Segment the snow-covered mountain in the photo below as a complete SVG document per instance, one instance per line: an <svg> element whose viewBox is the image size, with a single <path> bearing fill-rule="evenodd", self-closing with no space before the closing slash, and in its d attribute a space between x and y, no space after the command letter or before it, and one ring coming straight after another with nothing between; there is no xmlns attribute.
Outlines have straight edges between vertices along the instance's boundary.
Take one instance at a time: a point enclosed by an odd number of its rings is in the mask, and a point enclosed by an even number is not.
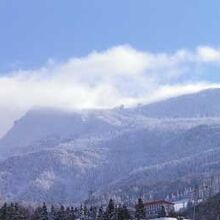
<svg viewBox="0 0 220 220"><path fill-rule="evenodd" d="M126 190L129 186L150 185L165 181L175 181L187 177L189 173L200 176L205 175L208 168L210 173L217 173L220 162L220 90L214 89L194 94L186 95L147 105L128 109L124 108L101 110L92 110L73 112L66 112L48 109L40 109L30 111L14 124L13 128L0 141L1 160L0 165L0 194L9 199L37 202L46 201L56 203L60 202L64 203L77 202L87 199L89 192L93 191L95 195L100 196Z"/></svg>

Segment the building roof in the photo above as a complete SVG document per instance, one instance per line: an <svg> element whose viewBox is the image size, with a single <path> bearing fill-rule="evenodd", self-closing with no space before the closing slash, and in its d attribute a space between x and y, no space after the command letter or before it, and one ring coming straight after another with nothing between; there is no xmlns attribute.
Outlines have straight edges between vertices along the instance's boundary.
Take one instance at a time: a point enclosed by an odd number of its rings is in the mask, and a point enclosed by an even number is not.
<svg viewBox="0 0 220 220"><path fill-rule="evenodd" d="M163 200L156 200L152 201L144 202L144 204L145 206L159 204L163 204L174 205L174 203L169 201Z"/></svg>

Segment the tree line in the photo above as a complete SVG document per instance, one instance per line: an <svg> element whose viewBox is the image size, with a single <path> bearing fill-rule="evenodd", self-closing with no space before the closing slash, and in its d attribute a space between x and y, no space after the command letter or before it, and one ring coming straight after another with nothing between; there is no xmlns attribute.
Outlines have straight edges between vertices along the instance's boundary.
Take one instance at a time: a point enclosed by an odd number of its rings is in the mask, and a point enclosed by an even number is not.
<svg viewBox="0 0 220 220"><path fill-rule="evenodd" d="M3 220L77 220L75 219L84 220L121 220L138 219L142 219L146 218L146 214L143 202L140 198L138 202L132 211L128 209L126 205L118 204L116 205L111 198L106 206L91 206L89 207L85 205L81 205L78 207L72 207L60 205L59 207L51 205L49 208L45 202L41 205L34 208L31 206L27 207L22 205L18 203L5 203L1 206L0 211L0 219Z"/></svg>

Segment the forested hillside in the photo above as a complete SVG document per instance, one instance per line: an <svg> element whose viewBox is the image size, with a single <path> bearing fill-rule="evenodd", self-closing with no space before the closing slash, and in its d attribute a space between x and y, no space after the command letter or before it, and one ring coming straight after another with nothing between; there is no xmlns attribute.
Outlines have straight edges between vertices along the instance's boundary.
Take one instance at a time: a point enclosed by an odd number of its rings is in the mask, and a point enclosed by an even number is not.
<svg viewBox="0 0 220 220"><path fill-rule="evenodd" d="M113 197L122 202L133 202L141 195L146 199L171 197L175 199L174 193L190 199L190 191L196 184L201 185L209 178L216 178L220 176L219 170L220 164L220 118L218 114L220 94L219 89L214 89L170 99L153 104L131 108L119 108L103 110L92 110L72 112L66 112L48 109L36 109L29 112L16 122L11 130L0 140L0 151L1 155L0 166L0 192L3 198L8 201L24 201L36 203L46 202L67 204L85 201L91 196L98 201L107 201ZM169 113L162 114L163 105L167 112L169 108ZM218 186L213 192L218 193ZM180 188L174 187L176 182Z"/></svg>

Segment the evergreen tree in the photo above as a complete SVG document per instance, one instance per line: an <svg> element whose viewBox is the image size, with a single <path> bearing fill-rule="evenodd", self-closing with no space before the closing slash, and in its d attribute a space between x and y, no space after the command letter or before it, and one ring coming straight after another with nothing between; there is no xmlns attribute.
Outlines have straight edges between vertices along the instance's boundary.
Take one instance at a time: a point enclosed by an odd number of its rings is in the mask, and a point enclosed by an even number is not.
<svg viewBox="0 0 220 220"><path fill-rule="evenodd" d="M16 204L12 203L9 205L7 203L3 203L5 204L0 208L0 219L3 220L15 220L26 219L30 219L29 213L28 209L24 208L25 207L20 207Z"/></svg>
<svg viewBox="0 0 220 220"><path fill-rule="evenodd" d="M97 219L97 208L95 207L90 207L89 212L89 217L88 215L89 219L93 219L91 220L96 219Z"/></svg>
<svg viewBox="0 0 220 220"><path fill-rule="evenodd" d="M98 211L97 218L97 220L102 220L105 218L103 217L104 215L103 207L101 206Z"/></svg>
<svg viewBox="0 0 220 220"><path fill-rule="evenodd" d="M7 203L4 203L4 204L1 209L0 212L0 219L6 219L7 217Z"/></svg>
<svg viewBox="0 0 220 220"><path fill-rule="evenodd" d="M13 215L14 220L19 219L20 213L18 203L15 203L14 206L14 217Z"/></svg>
<svg viewBox="0 0 220 220"><path fill-rule="evenodd" d="M124 204L123 206L119 205L119 206L115 211L116 219L119 220L126 220L130 219L130 215L126 206Z"/></svg>
<svg viewBox="0 0 220 220"><path fill-rule="evenodd" d="M113 218L114 214L115 207L114 202L111 198L109 201L108 207L107 205L106 213L108 218L111 219Z"/></svg>
<svg viewBox="0 0 220 220"><path fill-rule="evenodd" d="M77 219L76 218L77 209L74 209L72 206L71 208L70 215L70 219L73 220Z"/></svg>
<svg viewBox="0 0 220 220"><path fill-rule="evenodd" d="M139 197L138 202L136 206L135 217L138 219L145 219L146 215L146 213L145 209L144 204L141 198L140 199Z"/></svg>
<svg viewBox="0 0 220 220"><path fill-rule="evenodd" d="M88 219L88 210L86 204L83 209L83 219L86 220Z"/></svg>
<svg viewBox="0 0 220 220"><path fill-rule="evenodd" d="M52 205L50 209L49 218L51 220L55 220L56 218L56 211L53 205Z"/></svg>
<svg viewBox="0 0 220 220"><path fill-rule="evenodd" d="M13 211L12 218L9 220L22 220L31 219L31 215L29 209L26 208L21 206L16 203L15 203L13 207Z"/></svg>
<svg viewBox="0 0 220 220"><path fill-rule="evenodd" d="M44 202L42 207L40 207L40 206L36 208L33 215L32 216L32 220L47 220L49 219L48 214L47 207L45 203Z"/></svg>
<svg viewBox="0 0 220 220"><path fill-rule="evenodd" d="M72 207L75 218L77 218L78 219L80 214L80 210L76 207L74 210L73 207Z"/></svg>
<svg viewBox="0 0 220 220"><path fill-rule="evenodd" d="M63 205L61 205L59 210L57 214L57 220L65 220L65 209Z"/></svg>
<svg viewBox="0 0 220 220"><path fill-rule="evenodd" d="M11 203L9 207L8 206L8 211L7 218L9 219L13 219L14 213L14 203Z"/></svg>
<svg viewBox="0 0 220 220"><path fill-rule="evenodd" d="M65 220L72 220L70 219L71 217L71 212L70 207L67 207L65 213Z"/></svg>
<svg viewBox="0 0 220 220"><path fill-rule="evenodd" d="M161 206L161 210L158 216L159 217L166 217L167 215L166 211L164 206Z"/></svg>
<svg viewBox="0 0 220 220"><path fill-rule="evenodd" d="M41 220L48 220L49 218L48 219L48 214L47 207L45 203L43 203L42 212Z"/></svg>
<svg viewBox="0 0 220 220"><path fill-rule="evenodd" d="M83 207L81 203L78 216L80 220L81 219L82 220L83 218L83 216L84 212Z"/></svg>
<svg viewBox="0 0 220 220"><path fill-rule="evenodd" d="M41 219L43 215L42 216L43 210L42 212L42 207L37 207L34 212L31 219L34 220L41 220Z"/></svg>

